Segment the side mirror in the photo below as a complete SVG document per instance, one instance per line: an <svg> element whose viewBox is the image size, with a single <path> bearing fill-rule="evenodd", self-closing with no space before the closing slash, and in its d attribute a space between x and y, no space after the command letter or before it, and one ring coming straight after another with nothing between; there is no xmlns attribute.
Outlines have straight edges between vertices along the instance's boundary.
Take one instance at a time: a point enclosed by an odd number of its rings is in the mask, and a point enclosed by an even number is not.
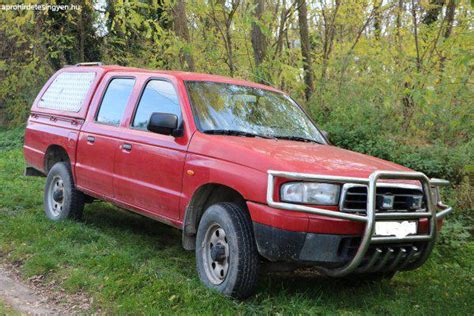
<svg viewBox="0 0 474 316"><path fill-rule="evenodd" d="M177 131L178 127L178 118L175 114L163 113L152 113L149 121L147 127L148 130L155 133L167 135L171 135L175 136L175 132Z"/></svg>

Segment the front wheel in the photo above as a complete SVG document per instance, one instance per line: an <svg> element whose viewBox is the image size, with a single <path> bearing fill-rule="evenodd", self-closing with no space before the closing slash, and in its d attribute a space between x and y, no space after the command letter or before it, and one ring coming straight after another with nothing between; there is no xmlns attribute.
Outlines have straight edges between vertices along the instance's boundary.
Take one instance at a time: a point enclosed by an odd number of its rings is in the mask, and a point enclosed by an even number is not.
<svg viewBox="0 0 474 316"><path fill-rule="evenodd" d="M246 298L253 294L257 283L259 259L253 232L251 220L247 212L234 203L218 203L209 207L203 215L199 224L196 241L196 261L198 273L201 280L206 286L228 296L240 299Z"/></svg>
<svg viewBox="0 0 474 316"><path fill-rule="evenodd" d="M51 169L48 174L45 187L44 198L44 207L46 215L48 218L54 221L58 221L66 219L80 219L82 216L84 205L84 194L76 189L74 183L69 164L64 162L57 162Z"/></svg>

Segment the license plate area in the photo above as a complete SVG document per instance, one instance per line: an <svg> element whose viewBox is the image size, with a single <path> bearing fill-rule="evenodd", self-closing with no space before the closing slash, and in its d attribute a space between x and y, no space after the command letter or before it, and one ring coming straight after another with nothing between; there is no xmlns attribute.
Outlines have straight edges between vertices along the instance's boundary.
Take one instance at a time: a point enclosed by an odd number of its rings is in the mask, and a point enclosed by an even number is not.
<svg viewBox="0 0 474 316"><path fill-rule="evenodd" d="M416 235L417 233L418 221L376 221L375 224L375 236L394 236L398 238L403 238L409 235Z"/></svg>

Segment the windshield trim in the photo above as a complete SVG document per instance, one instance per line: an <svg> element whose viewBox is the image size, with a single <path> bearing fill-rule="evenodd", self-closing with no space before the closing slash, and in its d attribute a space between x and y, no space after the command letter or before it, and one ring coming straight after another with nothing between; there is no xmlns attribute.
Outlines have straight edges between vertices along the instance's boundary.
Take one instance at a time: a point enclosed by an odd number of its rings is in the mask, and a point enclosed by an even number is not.
<svg viewBox="0 0 474 316"><path fill-rule="evenodd" d="M283 96L288 98L291 102L299 108L306 117L313 125L316 129L320 135L324 143L320 143L323 145L329 145L329 142L321 131L321 130L315 122L303 107L295 101L292 97L285 93L278 90L252 87L252 86L239 83L233 83L223 82L208 80L183 80L185 88L187 98L190 106L194 122L197 129L201 133L205 134L206 130L202 128L199 118L190 96L189 91L188 83L198 82L209 83L225 84L238 86L250 88L255 89L260 89L279 94ZM213 135L208 133L207 135Z"/></svg>

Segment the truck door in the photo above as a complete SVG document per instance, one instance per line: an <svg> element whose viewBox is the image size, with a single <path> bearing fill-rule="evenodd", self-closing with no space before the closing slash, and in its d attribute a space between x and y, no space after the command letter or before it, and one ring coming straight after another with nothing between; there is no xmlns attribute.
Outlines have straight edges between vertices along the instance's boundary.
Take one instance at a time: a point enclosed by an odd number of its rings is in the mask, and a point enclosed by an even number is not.
<svg viewBox="0 0 474 316"><path fill-rule="evenodd" d="M77 182L77 186L87 192L108 199L112 199L114 194L113 185L113 173L115 153L120 144L120 124L124 115L126 107L132 93L135 81L135 78L127 77L122 77L116 73L105 75L103 87L99 88L79 137L77 152L76 174Z"/></svg>
<svg viewBox="0 0 474 316"><path fill-rule="evenodd" d="M181 193L183 170L188 140L186 133L177 137L152 133L147 130L148 121L152 113L157 112L174 114L178 116L179 124L184 124L178 94L173 83L163 79L152 79L144 78L143 91L136 107L130 109L129 121L123 133L124 137L116 152L115 159L115 177L114 182L115 196L117 201L152 216L159 216L163 221L179 219L179 204Z"/></svg>

